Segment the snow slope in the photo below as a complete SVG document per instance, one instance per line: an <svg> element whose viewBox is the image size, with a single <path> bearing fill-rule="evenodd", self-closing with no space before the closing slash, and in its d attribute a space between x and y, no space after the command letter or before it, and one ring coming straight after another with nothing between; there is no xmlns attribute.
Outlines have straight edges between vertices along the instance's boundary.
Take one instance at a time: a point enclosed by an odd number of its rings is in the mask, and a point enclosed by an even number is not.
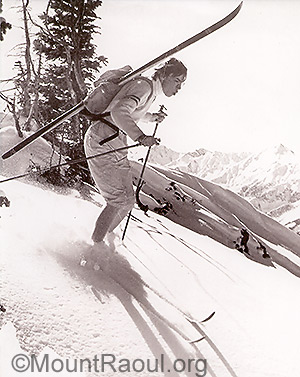
<svg viewBox="0 0 300 377"><path fill-rule="evenodd" d="M168 205L164 217L152 212L146 215L136 207L123 244L120 239L124 223L115 233L116 239L110 241L111 259L105 271L96 271L79 266L80 255L90 249L90 234L103 202L102 196L94 194L94 202L83 200L75 190L60 195L53 188L21 181L11 181L0 184L11 203L11 207L0 207L0 234L1 238L0 261L0 303L7 311L0 311L0 377L20 376L11 368L11 357L22 350L25 355L40 355L50 353L52 358L82 359L111 354L116 356L115 368L120 366L120 360L128 359L132 369L125 373L113 371L107 364L102 372L84 370L84 376L199 376L238 377L282 377L299 375L298 353L300 342L299 318L300 312L299 293L300 259L298 236L272 219L264 215L239 196L212 183L184 173L156 167L146 169L141 199L153 209L160 203ZM250 258L234 249L233 241L239 236L240 227L246 227L250 233ZM198 330L186 320L185 315L200 321L214 311L217 312L209 321L198 326ZM272 259L264 259L257 247L258 239L265 245ZM153 371L138 370L147 359ZM133 162L133 171L137 177L140 165ZM203 336L204 340L197 343L189 343ZM11 174L8 167L6 174ZM157 368L156 359L160 361Z"/></svg>
<svg viewBox="0 0 300 377"><path fill-rule="evenodd" d="M238 195L215 184L185 173L153 166L146 169L144 176L145 182L142 190L160 203L166 205L170 208L165 215L173 221L197 232L208 236L233 249L241 234L241 229L246 228L250 234L249 247L250 257L263 264L271 265L270 260L262 257L262 252L258 247L262 244L266 245L261 238L285 247L300 257L299 236L295 234L269 217L258 211L250 204ZM283 261L276 251L269 246L268 251L274 260L299 275L299 268L289 264L289 261ZM139 175L140 167L136 162L131 162L136 180Z"/></svg>
<svg viewBox="0 0 300 377"><path fill-rule="evenodd" d="M299 278L282 267L271 268L247 259L240 253L206 236L202 236L163 217L153 214L148 217L138 210L133 211L134 217L123 245L117 238L115 252L112 256L108 273L87 270L78 265L79 255L89 247L89 235L100 207L76 197L76 191L64 196L41 187L19 182L8 182L2 185L12 203L10 208L1 208L1 302L7 310L1 314L1 327L8 323L14 324L21 348L25 353L38 355L46 346L62 357L75 358L90 358L107 352L119 358L153 360L163 354L168 365L176 359L207 359L209 376L280 376L295 375L299 373L298 353L300 336L298 322L300 307L298 298ZM185 338L198 339L200 335L184 317L182 311L199 320L215 310L216 314L210 321L201 325L201 335L206 334L206 339L192 346ZM196 370L189 373L169 372L153 372L150 376L196 376ZM271 245L274 250L291 258L299 265L299 258L281 246ZM0 370L6 377L12 372L7 359ZM128 376L149 376L149 372L132 372ZM107 370L103 375L108 376L119 375ZM7 353L7 347L1 352Z"/></svg>

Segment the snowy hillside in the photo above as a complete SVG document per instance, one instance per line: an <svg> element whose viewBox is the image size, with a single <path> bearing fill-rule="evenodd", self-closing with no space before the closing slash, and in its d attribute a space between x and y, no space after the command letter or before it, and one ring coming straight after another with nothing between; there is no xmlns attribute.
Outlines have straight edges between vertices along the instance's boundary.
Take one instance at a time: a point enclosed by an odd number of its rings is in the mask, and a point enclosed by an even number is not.
<svg viewBox="0 0 300 377"><path fill-rule="evenodd" d="M79 265L80 256L90 248L90 232L104 202L100 195L93 194L94 202L83 200L75 189L63 195L48 187L21 181L2 182L1 188L10 200L10 207L0 207L1 259L0 303L3 309L0 313L1 377L20 376L11 368L11 358L19 351L18 340L23 354L41 356L48 352L51 358L85 359L94 360L104 355L110 362L115 358L116 373L108 363L102 373L97 372L94 361L91 372L83 371L85 376L154 376L283 377L300 374L298 355L300 334L299 329L300 248L297 235L257 210L241 197L213 183L182 172L155 167L146 170L144 184L140 199L152 209L164 216L149 211L147 215L135 208L124 242L120 239L124 224L116 231L114 240L109 240L111 255L105 270L95 271ZM250 232L249 249L250 255L237 251L234 244L240 237L241 228L246 228ZM133 161L133 170L136 177L141 165ZM260 244L264 245L271 258L264 258ZM198 323L214 311L215 315L205 323ZM21 160L29 157L25 151L18 155ZM193 325L185 317L191 317L198 322ZM6 176L12 174L6 165ZM191 344L204 336L203 340Z"/></svg>
<svg viewBox="0 0 300 377"><path fill-rule="evenodd" d="M163 354L166 365L170 365L177 359L207 359L207 376L276 376L297 375L300 370L297 356L300 336L298 322L300 311L298 296L300 278L287 271L293 262L299 269L300 259L285 248L268 242L275 252L285 256L288 269L275 264L276 268L268 267L248 259L240 253L206 236L202 236L155 214L148 217L136 209L123 245L117 236L108 269L104 272L87 270L79 265L79 257L89 246L89 234L100 208L77 197L75 192L71 195L63 196L46 189L18 182L7 182L4 188L12 203L10 208L1 208L1 303L7 310L1 314L1 327L9 323L13 323L23 353L39 355L47 347L61 357L75 359L92 358L96 355L112 354L119 358L150 360L153 369L155 357L160 360ZM213 311L217 311L215 316L197 330L185 319L184 313L200 321ZM203 375L204 363L189 373L163 372L152 373L151 376ZM10 358L1 364L1 375L12 376ZM146 370L138 373L131 371L128 376L149 376ZM190 345L189 340L196 340L203 336L207 337L198 343ZM1 355L11 355L8 347L3 347ZM6 346L9 342L16 343L12 335L8 342L6 330ZM107 368L105 376L116 375ZM183 361L176 365L179 371ZM274 227L273 233L280 237Z"/></svg>

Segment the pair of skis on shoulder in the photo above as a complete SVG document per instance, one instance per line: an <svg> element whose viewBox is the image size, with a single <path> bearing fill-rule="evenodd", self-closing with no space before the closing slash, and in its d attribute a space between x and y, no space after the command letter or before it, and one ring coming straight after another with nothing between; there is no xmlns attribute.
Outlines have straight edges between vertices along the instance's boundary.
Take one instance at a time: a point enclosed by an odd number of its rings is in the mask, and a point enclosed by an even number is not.
<svg viewBox="0 0 300 377"><path fill-rule="evenodd" d="M164 53L137 69L124 76L119 80L118 84L124 84L130 80L140 75L151 68L156 66L163 61L178 52L189 46L219 29L231 21L239 12L243 4L243 0L237 8L221 20L197 34ZM65 121L78 114L85 109L84 100L79 103L43 127L38 130L6 152L2 156L3 159L7 159L30 144L38 138L57 127Z"/></svg>

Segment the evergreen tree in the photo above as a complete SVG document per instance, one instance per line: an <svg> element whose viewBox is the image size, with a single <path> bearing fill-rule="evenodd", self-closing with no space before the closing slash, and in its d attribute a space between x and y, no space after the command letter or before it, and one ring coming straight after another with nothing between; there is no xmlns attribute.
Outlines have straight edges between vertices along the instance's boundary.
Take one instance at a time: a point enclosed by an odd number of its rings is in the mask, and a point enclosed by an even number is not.
<svg viewBox="0 0 300 377"><path fill-rule="evenodd" d="M13 79L16 89L15 99L6 101L12 106L14 115L24 115L27 119L22 128L29 130L31 126L42 126L72 107L86 96L89 86L94 79L96 74L108 60L103 56L97 56L93 38L100 28L97 23L100 18L95 11L102 5L102 0L49 0L46 10L40 17L43 24L37 24L30 15L30 0L22 0L21 10L23 15L25 42L19 60L14 64L18 75ZM59 146L62 155L72 158L84 157L83 138L88 125L88 120L81 116L75 116L53 131L45 135L46 139L51 141L55 146ZM80 166L74 165L67 172L71 181L78 174L86 180L90 180L86 162ZM30 23L38 27L39 31L32 42L32 36L30 32ZM59 181L59 170L53 179ZM33 119L37 122L33 125L29 122ZM22 137L21 129L19 126L18 133ZM5 26L4 21L1 17L1 25Z"/></svg>
<svg viewBox="0 0 300 377"><path fill-rule="evenodd" d="M6 21L7 20L3 17L0 17L0 41L3 41L4 40L4 36L2 35L6 34L7 29L11 29L12 27L12 25Z"/></svg>
<svg viewBox="0 0 300 377"><path fill-rule="evenodd" d="M92 42L93 35L97 32L98 27L95 21L100 18L96 15L95 11L103 2L99 0L50 0L47 9L41 17L45 26L38 35L38 38L35 43L38 50L46 57L47 65L42 76L42 84L41 91L44 96L43 103L43 119L49 121L57 114L77 103L86 96L88 80L94 79L94 73L100 69L102 63L106 63L106 59L102 56L98 57L95 51L96 47Z"/></svg>
<svg viewBox="0 0 300 377"><path fill-rule="evenodd" d="M45 25L41 29L35 42L35 47L44 57L44 63L40 79L39 122L45 124L76 104L86 96L90 82L95 78L95 74L107 61L106 57L96 55L96 46L92 43L93 35L98 32L99 28L96 23L99 18L95 11L103 2L99 0L50 0L46 10L40 17ZM81 157L83 153L83 140L85 131L89 122L83 117L75 116L50 134L50 138L56 145L58 139L62 153L73 158ZM80 171L80 174L86 176L86 169ZM77 174L79 168L74 168Z"/></svg>
<svg viewBox="0 0 300 377"><path fill-rule="evenodd" d="M4 34L6 34L7 29L11 29L12 27L12 26L9 22L8 23L4 17L0 16L0 41L3 41L4 39ZM2 13L2 0L0 0L0 13Z"/></svg>

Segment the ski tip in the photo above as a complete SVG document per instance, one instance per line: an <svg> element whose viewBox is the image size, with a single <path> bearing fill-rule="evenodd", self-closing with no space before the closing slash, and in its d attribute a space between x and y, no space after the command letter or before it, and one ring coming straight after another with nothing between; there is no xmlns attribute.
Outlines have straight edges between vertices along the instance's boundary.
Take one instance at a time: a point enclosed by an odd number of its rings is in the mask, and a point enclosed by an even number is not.
<svg viewBox="0 0 300 377"><path fill-rule="evenodd" d="M12 148L12 149L8 151L2 155L2 159L6 159L12 156L15 152L14 148Z"/></svg>
<svg viewBox="0 0 300 377"><path fill-rule="evenodd" d="M235 9L232 13L233 16L234 14L234 17L239 13L243 5L243 1L240 2L240 3Z"/></svg>
<svg viewBox="0 0 300 377"><path fill-rule="evenodd" d="M211 313L208 317L201 321L201 323L207 322L209 320L214 316L216 312L215 311Z"/></svg>
<svg viewBox="0 0 300 377"><path fill-rule="evenodd" d="M236 16L240 11L242 7L243 3L243 1L241 1L239 5L226 17L229 18L229 21L236 17Z"/></svg>
<svg viewBox="0 0 300 377"><path fill-rule="evenodd" d="M200 338L192 341L189 341L190 344L195 344L203 340L204 338L205 340L205 336L204 336Z"/></svg>
<svg viewBox="0 0 300 377"><path fill-rule="evenodd" d="M201 324L206 322L210 320L216 313L215 311L213 312L209 315L209 316L204 319L200 321L198 321L186 315L185 316L186 319L192 324L199 324L199 323Z"/></svg>

